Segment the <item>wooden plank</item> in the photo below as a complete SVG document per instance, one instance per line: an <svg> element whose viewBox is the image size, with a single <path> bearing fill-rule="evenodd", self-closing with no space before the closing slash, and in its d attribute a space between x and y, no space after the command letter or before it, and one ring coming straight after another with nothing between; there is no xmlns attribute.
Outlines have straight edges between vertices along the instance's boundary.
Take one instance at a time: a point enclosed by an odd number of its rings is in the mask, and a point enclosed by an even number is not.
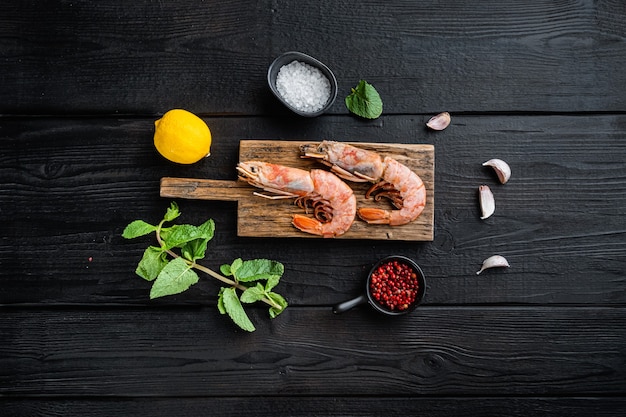
<svg viewBox="0 0 626 417"><path fill-rule="evenodd" d="M153 417L190 416L204 416L209 409L212 416L246 417L252 415L258 417L279 417L312 416L343 417L347 415L356 415L366 417L402 417L416 415L435 417L451 417L533 416L540 414L555 417L617 417L626 414L626 397L571 397L565 398L540 396L536 397L521 396L499 397L466 397L426 396L413 397L393 396L379 397L375 396L359 397L334 396L330 398L309 396L294 398L282 394L278 396L207 397L201 398L108 398L90 399L68 398L0 398L0 404L6 415L18 417L40 417L72 414L96 417L108 417L114 415L149 415Z"/></svg>
<svg viewBox="0 0 626 417"><path fill-rule="evenodd" d="M622 87L626 85L624 36L626 32L626 9L621 1L555 2L551 0L535 0L523 3L516 0L483 0L480 7L490 13L477 13L473 2L457 2L442 14L439 0L380 2L279 2L265 0L243 7L239 1L201 2L194 0L160 3L116 1L81 3L80 8L68 3L58 7L36 7L39 2L16 0L0 3L0 114L161 114L180 105L200 114L281 115L300 121L276 101L266 84L266 70L276 55L296 48L325 62L339 79L339 94L330 114L349 115L342 100L362 77L372 83L382 95L385 114L430 114L444 110L455 112L532 112L623 111L626 105ZM341 47L328 48L341 38Z"/></svg>
<svg viewBox="0 0 626 417"><path fill-rule="evenodd" d="M160 196L167 198L180 198L219 201L238 201L250 198L251 193L250 188L246 183L234 181L213 180L164 177L160 183Z"/></svg>
<svg viewBox="0 0 626 417"><path fill-rule="evenodd" d="M318 236L304 233L292 226L292 218L294 214L303 214L302 210L292 204L292 200L272 200L252 195L254 192L261 191L251 186L246 187L241 184L210 180L170 178L162 178L161 183L161 197L213 200L238 201L237 218L237 235L247 237L267 237L322 238ZM378 225L371 225L357 218L349 230L337 238L345 239L428 241L433 240L434 217L434 147L430 145L359 143L351 143L360 148L377 152L382 156L390 156L411 169L421 177L426 189L426 206L420 217L408 224L400 226ZM239 161L259 160L307 170L316 169L326 169L318 161L300 158L300 145L316 142L245 140L240 143ZM393 209L389 204L377 204L364 196L371 183L348 183L355 193L358 207L377 207L385 209Z"/></svg>
<svg viewBox="0 0 626 417"><path fill-rule="evenodd" d="M238 257L275 259L285 263L286 272L279 289L293 305L331 305L360 293L367 270L381 257L397 253L417 260L428 278L426 305L572 304L622 306L626 301L626 245L623 223L626 213L626 117L609 115L553 116L471 116L456 117L452 126L442 132L417 131L410 139L415 143L430 143L436 147L437 205L434 242L237 238L236 203L179 200L183 222L198 224L212 217L216 223L216 237L211 241L205 265L216 269ZM152 118L0 118L0 208L3 237L0 241L0 304L57 304L214 305L219 286L205 278L187 293L155 302L148 299L149 284L133 274L144 249L154 241L150 238L128 241L121 238L122 229L135 218L158 223L172 200L159 197L160 177L213 178L235 182L240 139L249 137L298 138L305 141L316 137L396 142L418 128L415 116L383 117L380 125L351 123L338 116L321 125L315 122L292 126L261 118L207 118L215 133L212 157L190 167L172 164L160 157L151 144ZM486 221L480 221L475 189L481 183L492 185L496 200L496 214ZM493 172L480 164L491 157L501 157L511 164L514 174L508 184L499 186ZM497 251L509 258L512 268L475 275L483 259Z"/></svg>
<svg viewBox="0 0 626 417"><path fill-rule="evenodd" d="M243 6L239 1L203 2L56 2L49 8L36 1L10 1L0 4L0 402L1 415L387 415L564 415L626 415L626 279L626 230L626 127L625 64L626 8L622 1L485 0L479 13L472 2L450 2L442 14L439 2L280 2L264 0ZM290 308L278 320L268 321L266 309L247 307L259 330L252 335L240 331L215 311L216 284L203 279L191 292L156 301L147 300L148 284L131 273L149 238L128 242L119 237L124 225L136 218L158 221L169 202L158 195L160 177L233 179L240 139L297 140L328 138L357 142L429 144L438 148L435 238L432 242L239 238L233 201L183 201L184 222L197 223L213 217L219 227L206 260L213 268L236 257L284 259L288 271L278 290L289 298ZM330 305L362 291L363 275L374 260L391 253L415 257L428 275L427 300L417 314L390 322L363 308L338 317L330 314ZM329 64L339 78L339 96L329 114L311 121L296 117L276 102L266 86L265 71L273 57L295 46ZM215 141L212 158L192 166L175 166L158 157L151 145L153 116L181 106L209 118ZM371 122L350 116L341 99L363 78L375 85L384 101L384 116ZM497 214L486 221L478 220L475 187L483 182L495 185ZM502 187L480 163L491 156L506 159L514 169L513 181ZM512 268L474 275L481 260L497 251L511 260ZM429 116L444 109L453 113L453 123L445 132L427 132L422 125Z"/></svg>
<svg viewBox="0 0 626 417"><path fill-rule="evenodd" d="M0 331L4 341L0 345L1 397L113 396L140 397L272 396L278 394L294 396L411 396L420 395L455 396L622 396L626 389L626 312L624 308L536 307L531 308L441 307L421 307L409 315L395 318L381 317L368 308L361 308L342 315L333 315L330 308L289 308L278 318L270 321L266 308L246 308L258 331L250 334L238 329L214 308L167 308L5 309L0 316Z"/></svg>

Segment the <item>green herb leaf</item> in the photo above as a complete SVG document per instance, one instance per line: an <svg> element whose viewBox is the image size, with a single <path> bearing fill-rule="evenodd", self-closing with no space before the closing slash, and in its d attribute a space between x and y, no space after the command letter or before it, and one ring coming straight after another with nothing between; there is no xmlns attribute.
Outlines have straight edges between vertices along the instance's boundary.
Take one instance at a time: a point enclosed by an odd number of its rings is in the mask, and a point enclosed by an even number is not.
<svg viewBox="0 0 626 417"><path fill-rule="evenodd" d="M236 271L233 272L237 280L241 282L248 282L252 281L273 279L280 278L284 272L284 266L279 262L263 259L255 259L242 262L241 266L238 267Z"/></svg>
<svg viewBox="0 0 626 417"><path fill-rule="evenodd" d="M244 330L251 332L255 330L255 327L246 314L236 293L236 289L232 287L224 289L223 294L223 307L234 323Z"/></svg>
<svg viewBox="0 0 626 417"><path fill-rule="evenodd" d="M178 205L174 202L172 202L170 206L167 210L165 215L163 219L164 222L170 222L179 217L181 214L179 210Z"/></svg>
<svg viewBox="0 0 626 417"><path fill-rule="evenodd" d="M182 224L180 225L174 225L167 229L167 233L162 233L162 237L165 243L167 249L173 249L171 248L182 247L186 243L197 238L197 230L196 226L191 225L187 224Z"/></svg>
<svg viewBox="0 0 626 417"><path fill-rule="evenodd" d="M271 300L278 304L281 308L279 309L275 307L270 307L269 312L270 317L273 319L284 311L288 305L287 301L279 294L274 292L269 292L271 293L266 294L270 300Z"/></svg>
<svg viewBox="0 0 626 417"><path fill-rule="evenodd" d="M253 303L262 299L265 297L265 291L263 285L258 282L257 285L249 288L243 292L239 300L244 303Z"/></svg>
<svg viewBox="0 0 626 417"><path fill-rule="evenodd" d="M278 284L280 280L280 277L278 276L272 276L268 278L264 288L266 292L268 292L272 290Z"/></svg>
<svg viewBox="0 0 626 417"><path fill-rule="evenodd" d="M136 274L149 281L154 281L150 293L150 299L181 293L199 281L195 268L219 279L223 279L210 270L195 263L196 259L205 258L208 241L213 238L215 227L213 220L209 220L197 227L189 224L175 224L164 228L164 223L173 221L181 215L176 203L172 202L161 221L155 226L141 220L132 221L123 232L123 237L129 239L155 232L160 246L150 246L145 250L136 270ZM270 305L270 315L273 319L286 308L287 303L283 297L271 291L279 282L284 272L284 266L279 262L261 259L247 261L237 258L230 264L221 265L220 270L224 276L231 276L234 283L233 287L220 289L217 305L220 314L227 314L238 326L247 331L255 331L254 326L243 309L242 302L247 303L262 301ZM244 290L238 298L238 289Z"/></svg>
<svg viewBox="0 0 626 417"><path fill-rule="evenodd" d="M226 310L224 306L223 295L226 288L222 287L220 290L218 297L218 301L217 306L219 311L222 315L226 314Z"/></svg>
<svg viewBox="0 0 626 417"><path fill-rule="evenodd" d="M196 230L198 237L186 243L182 246L181 251L184 257L192 261L204 258L205 256L208 241L213 237L215 228L213 220L208 220L208 221L197 227Z"/></svg>
<svg viewBox="0 0 626 417"><path fill-rule="evenodd" d="M131 239L139 237L156 231L157 227L150 224L142 220L136 220L127 225L123 232L122 236L127 239Z"/></svg>
<svg viewBox="0 0 626 417"><path fill-rule="evenodd" d="M192 285L198 282L199 278L197 274L193 271L191 266L181 258L176 258L171 261L165 266L157 277L151 289L150 296L151 299L180 293L186 290Z"/></svg>
<svg viewBox="0 0 626 417"><path fill-rule="evenodd" d="M228 276L233 276L237 277L236 275L236 271L242 266L243 262L241 258L237 258L229 265L227 264L221 265L220 270L223 275Z"/></svg>
<svg viewBox="0 0 626 417"><path fill-rule="evenodd" d="M209 241L213 236L213 232L214 228L212 219L206 222L206 223L199 227L187 224L175 225L169 228L167 235L161 235L166 242L166 246L168 249L175 248L182 248L188 243L194 240L199 239ZM207 222L211 225L206 225Z"/></svg>
<svg viewBox="0 0 626 417"><path fill-rule="evenodd" d="M233 276L238 277L237 272L243 264L244 263L241 258L238 258L234 260L230 266L230 270Z"/></svg>
<svg viewBox="0 0 626 417"><path fill-rule="evenodd" d="M225 276L232 276L233 274L231 270L231 266L227 264L224 264L220 266L220 272Z"/></svg>
<svg viewBox="0 0 626 417"><path fill-rule="evenodd" d="M141 277L149 281L154 280L168 263L167 255L161 247L149 246L144 252L143 256L139 263L135 272Z"/></svg>
<svg viewBox="0 0 626 417"><path fill-rule="evenodd" d="M370 119L376 119L382 114L383 108L383 104L379 94L375 88L364 80L360 80L359 84L354 88L352 90L351 94L346 97L345 102L347 108L353 113L359 116Z"/></svg>

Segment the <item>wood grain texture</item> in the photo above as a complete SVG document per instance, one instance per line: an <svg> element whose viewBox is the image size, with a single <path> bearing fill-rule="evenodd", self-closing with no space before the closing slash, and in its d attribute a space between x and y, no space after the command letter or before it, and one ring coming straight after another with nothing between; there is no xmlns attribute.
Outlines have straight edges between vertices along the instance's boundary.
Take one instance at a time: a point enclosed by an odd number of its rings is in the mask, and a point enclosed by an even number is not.
<svg viewBox="0 0 626 417"><path fill-rule="evenodd" d="M184 398L124 398L112 400L54 398L0 399L0 405L8 417L43 417L77 415L100 417L108 417L112 415L148 415L156 417L186 416L190 417L212 415L232 417L244 417L252 415L259 417L342 417L349 416L378 417L382 415L389 417L402 417L414 415L433 417L486 417L501 416L524 417L539 415L579 417L603 417L622 416L626 410L626 398L588 397L521 397L517 398L421 396L402 397L348 397L339 395L332 397L299 397L295 400L288 396Z"/></svg>
<svg viewBox="0 0 626 417"><path fill-rule="evenodd" d="M163 177L160 182L160 197L175 199L177 198L216 201L238 201L251 198L252 189L246 182L218 180Z"/></svg>
<svg viewBox="0 0 626 417"><path fill-rule="evenodd" d="M619 0L544 0L424 1L322 0L318 2L157 0L59 1L8 0L0 3L0 415L5 416L356 416L622 416L626 414L626 156L626 2ZM158 196L162 177L205 178L234 183L241 140L316 141L321 139L382 144L426 144L436 147L434 239L426 242L341 239L254 238L237 236L236 201L179 200L183 222L196 224L212 217L217 227L204 264L214 269L235 259L272 258L284 263L286 271L277 290L287 298L290 307L274 321L260 305L245 306L258 330L251 334L239 330L215 309L219 283L204 278L186 293L150 301L149 284L133 273L150 237L124 241L121 230L134 218L158 222L172 200ZM415 259L427 275L426 300L414 314L389 321L364 306L339 316L331 314L333 305L362 293L366 273L376 260L393 253ZM312 119L294 116L274 98L266 84L266 70L277 54L298 49L327 63L339 81L338 97L328 114ZM152 145L154 120L171 108L185 108L205 118L213 133L212 157L197 164L181 167L160 157ZM375 86L385 104L382 118L367 121L350 114L342 101L361 78ZM483 183L491 186L496 198L496 215L480 221L476 189ZM514 172L505 186L481 163L492 158L506 159ZM497 253L506 256L512 267L475 274L484 258ZM440 110L452 113L452 124L442 132L428 131L423 124Z"/></svg>
<svg viewBox="0 0 626 417"><path fill-rule="evenodd" d="M237 1L204 2L184 0L173 3L152 1L56 2L54 7L41 7L37 1L10 0L1 3L0 16L0 114L161 114L170 109L182 106L200 114L288 115L288 111L272 96L265 79L268 66L277 55L288 50L299 50L320 59L334 71L339 83L339 96L330 113L349 114L342 100L363 77L381 92L385 114L427 114L441 111L464 112L540 111L544 112L623 111L626 107L624 95L626 54L626 5L620 0L547 1L483 0L479 8L469 1L448 2L443 13L440 1L341 1L328 0L307 3L264 0L243 6Z"/></svg>
<svg viewBox="0 0 626 417"><path fill-rule="evenodd" d="M301 238L323 238L319 236L307 234L296 229L292 224L293 214L304 214L302 210L292 204L293 200L274 200L253 196L254 192L262 191L246 184L227 183L217 180L161 178L160 193L161 197L191 199L237 201L237 235L244 237ZM398 240L409 241L432 241L434 234L434 158L435 158L433 145L360 143L351 143L362 149L375 152L383 157L391 157L408 167L422 178L426 191L426 206L418 218L412 222L403 226L370 225L357 218L347 232L337 238L342 239ZM326 169L318 161L301 158L300 146L320 142L274 141L246 140L240 142L239 162L252 161L263 161L309 171L313 169ZM390 204L377 204L364 196L372 183L362 183L346 182L354 191L357 202L357 208L374 207L389 210L393 209Z"/></svg>
<svg viewBox="0 0 626 417"><path fill-rule="evenodd" d="M267 257L285 262L286 271L281 290L293 305L331 305L359 293L366 272L375 261L390 254L410 256L424 269L428 284L425 303L430 305L569 304L625 306L626 247L622 220L626 214L626 119L622 116L456 116L447 131L433 133L422 129L423 118L411 116L385 117L375 123L354 123L330 116L323 125L313 121L297 125L264 118L206 118L216 137L212 157L194 166L181 166L167 162L158 155L152 145L153 119L52 118L0 120L3 151L0 155L0 213L4 236L0 243L0 304L33 303L60 304L151 304L147 298L148 284L132 273L150 239L127 241L120 236L125 225L137 218L158 222L171 200L159 198L159 181L162 176L235 180L240 139L269 138L310 140L319 137L393 143L408 135L410 143L431 143L437 150L435 173L438 195L435 216L435 240L430 243L317 240L247 239L236 238L236 208L233 202L180 201L183 222L200 223L213 217L217 227L205 265L215 268L238 257L249 258ZM156 302L167 304L214 304L215 284L205 279L187 294ZM476 190L481 183L492 185L496 200L496 214L486 221L480 221ZM513 168L512 180L504 186L498 185L494 173L480 164L491 157L505 158ZM509 258L512 268L475 275L483 259L497 252Z"/></svg>
<svg viewBox="0 0 626 417"><path fill-rule="evenodd" d="M626 385L626 320L621 308L421 308L409 315L391 318L378 316L372 310L361 308L339 316L333 315L330 308L289 308L278 318L270 321L265 308L249 309L258 331L248 335L222 317L215 307L184 309L6 309L0 318L0 329L6 340L0 347L0 367L3 371L1 394L5 396L154 396L260 396L281 394L294 396L379 395L567 396L623 395Z"/></svg>

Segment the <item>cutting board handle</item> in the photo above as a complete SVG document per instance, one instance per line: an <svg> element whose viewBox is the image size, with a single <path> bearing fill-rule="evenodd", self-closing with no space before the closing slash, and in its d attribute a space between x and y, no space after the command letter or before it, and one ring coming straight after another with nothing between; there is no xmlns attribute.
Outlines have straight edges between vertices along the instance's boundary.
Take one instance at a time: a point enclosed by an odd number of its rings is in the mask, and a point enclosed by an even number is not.
<svg viewBox="0 0 626 417"><path fill-rule="evenodd" d="M190 179L184 178L162 177L160 184L160 197L208 200L229 201L238 201L242 199L254 198L252 194L254 190L250 185L239 181L216 180L204 179Z"/></svg>

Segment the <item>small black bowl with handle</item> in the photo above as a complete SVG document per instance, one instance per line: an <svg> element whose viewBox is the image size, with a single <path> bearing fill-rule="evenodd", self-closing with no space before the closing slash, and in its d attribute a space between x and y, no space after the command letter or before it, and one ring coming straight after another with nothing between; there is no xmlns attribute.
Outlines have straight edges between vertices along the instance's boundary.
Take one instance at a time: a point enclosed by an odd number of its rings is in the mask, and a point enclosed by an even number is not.
<svg viewBox="0 0 626 417"><path fill-rule="evenodd" d="M365 292L354 299L348 300L338 304L333 307L333 313L338 314L343 313L353 308L362 304L369 304L373 309L382 314L389 316L396 316L405 315L413 311L420 304L424 297L426 284L424 274L420 267L410 258L402 256L389 256L378 261L372 268L369 273L367 278ZM413 300L405 309L392 309L377 301L373 293L371 284L373 276L380 267L394 262L397 262L410 268L415 275L417 287L414 291L416 292Z"/></svg>

